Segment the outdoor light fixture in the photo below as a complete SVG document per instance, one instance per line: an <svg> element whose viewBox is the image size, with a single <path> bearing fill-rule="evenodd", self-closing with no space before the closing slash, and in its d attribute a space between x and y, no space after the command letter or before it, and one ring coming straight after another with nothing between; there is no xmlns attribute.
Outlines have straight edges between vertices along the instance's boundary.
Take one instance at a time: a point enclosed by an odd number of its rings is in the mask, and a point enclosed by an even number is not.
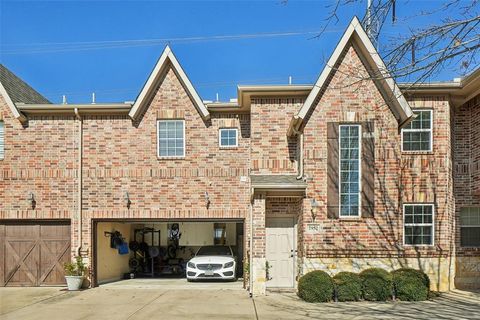
<svg viewBox="0 0 480 320"><path fill-rule="evenodd" d="M128 208L130 208L131 202L130 198L129 197L129 193L127 192L125 192L124 197L125 206Z"/></svg>
<svg viewBox="0 0 480 320"><path fill-rule="evenodd" d="M29 192L27 199L29 203L31 208L34 209L35 209L36 203L35 198L33 192Z"/></svg>
<svg viewBox="0 0 480 320"><path fill-rule="evenodd" d="M312 220L315 221L317 214L318 207L321 205L314 199L312 199L311 202L311 210Z"/></svg>
<svg viewBox="0 0 480 320"><path fill-rule="evenodd" d="M208 209L210 204L210 200L208 192L205 192L205 204L207 209Z"/></svg>

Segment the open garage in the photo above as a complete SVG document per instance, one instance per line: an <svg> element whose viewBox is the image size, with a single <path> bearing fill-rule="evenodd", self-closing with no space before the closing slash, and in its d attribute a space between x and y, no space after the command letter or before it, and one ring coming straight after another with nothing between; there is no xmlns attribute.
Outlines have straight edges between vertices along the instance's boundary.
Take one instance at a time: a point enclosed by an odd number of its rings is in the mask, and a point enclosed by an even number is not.
<svg viewBox="0 0 480 320"><path fill-rule="evenodd" d="M185 278L188 261L196 255L200 248L215 246L227 246L231 248L236 264L235 270L237 279L243 275L244 235L244 224L241 220L191 221L169 221L149 220L133 221L98 220L93 222L94 231L94 274L97 285L125 279L158 278Z"/></svg>

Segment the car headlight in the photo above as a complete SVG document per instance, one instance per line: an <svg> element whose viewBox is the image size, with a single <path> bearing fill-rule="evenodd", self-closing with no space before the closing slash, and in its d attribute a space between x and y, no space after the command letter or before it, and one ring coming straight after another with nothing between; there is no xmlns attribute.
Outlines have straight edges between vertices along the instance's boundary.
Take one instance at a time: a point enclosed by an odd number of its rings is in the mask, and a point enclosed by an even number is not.
<svg viewBox="0 0 480 320"><path fill-rule="evenodd" d="M232 260L231 262L229 262L225 264L224 263L224 268L228 268L233 267L234 263Z"/></svg>
<svg viewBox="0 0 480 320"><path fill-rule="evenodd" d="M188 262L187 266L190 268L196 268L195 264L191 262Z"/></svg>

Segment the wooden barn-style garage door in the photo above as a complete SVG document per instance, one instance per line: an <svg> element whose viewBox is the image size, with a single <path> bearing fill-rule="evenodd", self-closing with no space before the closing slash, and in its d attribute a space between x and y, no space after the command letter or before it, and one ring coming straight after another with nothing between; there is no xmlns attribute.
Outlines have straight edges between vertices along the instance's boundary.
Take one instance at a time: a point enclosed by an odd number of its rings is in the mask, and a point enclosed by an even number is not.
<svg viewBox="0 0 480 320"><path fill-rule="evenodd" d="M63 268L63 263L70 260L70 251L71 241L70 226L69 222L23 222L8 223L0 222L0 286L36 286L63 285L65 282Z"/></svg>

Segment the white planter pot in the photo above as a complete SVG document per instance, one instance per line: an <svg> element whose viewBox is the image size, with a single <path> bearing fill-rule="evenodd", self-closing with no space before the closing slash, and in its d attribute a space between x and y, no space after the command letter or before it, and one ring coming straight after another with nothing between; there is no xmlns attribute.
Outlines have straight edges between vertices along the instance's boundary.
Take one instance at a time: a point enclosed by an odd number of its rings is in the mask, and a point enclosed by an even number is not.
<svg viewBox="0 0 480 320"><path fill-rule="evenodd" d="M82 286L84 278L83 276L65 276L66 282L67 282L67 286L69 291L75 291L79 290Z"/></svg>

